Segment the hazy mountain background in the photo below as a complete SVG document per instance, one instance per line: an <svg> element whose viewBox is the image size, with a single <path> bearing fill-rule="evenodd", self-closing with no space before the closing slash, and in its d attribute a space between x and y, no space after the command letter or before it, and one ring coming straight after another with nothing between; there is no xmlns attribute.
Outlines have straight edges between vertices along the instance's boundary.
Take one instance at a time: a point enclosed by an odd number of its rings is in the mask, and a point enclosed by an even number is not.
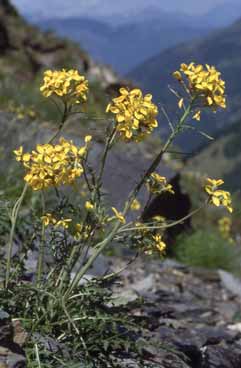
<svg viewBox="0 0 241 368"><path fill-rule="evenodd" d="M155 8L157 10L162 11L182 13L192 15L196 14L198 15L206 13L217 6L221 6L224 4L232 4L234 1L238 3L238 0L232 0L231 2L228 0L204 0L200 2L189 0L173 0L169 1L161 0L134 0L123 0L118 2L111 0L47 0L36 1L24 0L14 0L12 1L25 16L28 15L38 18L69 17L77 17L75 16L98 18L108 18L112 22L116 21L116 16L128 18L141 12L145 9Z"/></svg>
<svg viewBox="0 0 241 368"><path fill-rule="evenodd" d="M136 0L116 2L112 0L93 0L83 1L71 0L67 1L57 0L34 2L27 0L15 0L15 3L30 20L46 30L52 29L62 36L66 36L79 43L96 60L110 65L121 74L125 74L138 65L163 50L184 41L188 41L205 35L215 28L230 24L241 12L241 1L235 0L228 1L220 0L204 1L199 5L192 1L181 1L173 0L169 2L154 0L145 1L141 0Z"/></svg>
<svg viewBox="0 0 241 368"><path fill-rule="evenodd" d="M171 76L172 72L178 68L181 62L195 61L201 63L207 63L215 65L222 73L227 85L227 98L228 106L227 110L204 116L199 128L217 138L215 142L207 145L207 140L199 135L193 136L193 133L183 135L178 142L179 146L186 152L195 151L199 152L191 163L193 168L209 172L215 167L214 175L225 177L226 181L234 187L240 186L241 174L241 152L239 148L241 139L241 89L240 85L241 65L241 0L211 0L201 2L172 0L168 2L153 0L146 1L140 0L125 0L118 2L111 0L92 0L84 1L70 0L66 1L58 0L31 2L27 0L14 0L22 12L29 19L44 29L51 29L78 42L96 59L108 64L146 91L152 93L156 102L161 103L173 118L175 118L176 106L176 99L168 90L169 85L176 87L175 82ZM163 137L167 132L167 123L161 115L159 134Z"/></svg>
<svg viewBox="0 0 241 368"><path fill-rule="evenodd" d="M241 89L240 85L241 65L241 18L231 26L214 32L203 39L181 44L176 47L168 49L142 64L130 73L128 77L139 85L146 91L151 91L155 97L156 101L160 102L171 113L175 111L175 96L168 92L168 86L178 87L172 77L172 72L178 69L182 62L188 63L192 61L214 65L222 72L222 76L226 83L227 100L228 108L216 114L209 114L203 119L202 128L209 133L215 135L220 129L236 122L241 116ZM182 147L189 149L194 149L207 140L198 136L194 139L190 140L185 138L179 141Z"/></svg>

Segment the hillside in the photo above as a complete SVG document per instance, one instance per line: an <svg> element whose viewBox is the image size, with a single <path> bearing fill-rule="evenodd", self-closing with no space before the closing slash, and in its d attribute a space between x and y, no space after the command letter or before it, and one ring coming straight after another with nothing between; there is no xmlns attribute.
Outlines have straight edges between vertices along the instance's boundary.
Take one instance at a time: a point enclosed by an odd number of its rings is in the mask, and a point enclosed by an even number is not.
<svg viewBox="0 0 241 368"><path fill-rule="evenodd" d="M92 58L77 45L70 41L59 38L50 33L44 32L26 22L9 3L11 2L5 0L4 4L0 2L0 28L2 35L0 47L0 148L1 167L0 172L0 191L6 195L17 185L16 176L20 174L13 159L12 151L21 145L30 149L37 143L45 141L55 133L57 124L59 120L59 114L56 105L42 96L39 90L42 80L44 69L77 68L79 72L84 74L89 81L89 92L87 104L84 108L87 114L73 114L67 123L63 134L82 145L83 135L91 134L96 144L96 150L92 152L94 165L97 165L103 146L108 118L105 113L106 106L121 85L126 85L125 81L121 80L109 67L94 62ZM140 176L159 147L160 141L157 137L152 137L147 141L140 145L130 144L127 152L121 143L117 144L107 170L106 179L106 190L114 195L115 202L121 201L136 177ZM169 176L174 174L169 169L163 168ZM116 166L115 175L110 176L110 171ZM118 191L114 190L118 185L122 189ZM10 177L13 171L15 176Z"/></svg>
<svg viewBox="0 0 241 368"><path fill-rule="evenodd" d="M39 86L43 71L49 68L76 68L81 73L85 74L90 83L89 110L93 113L97 113L104 110L108 98L107 92L118 89L120 82L119 78L110 67L97 63L78 45L71 41L56 36L50 32L44 32L27 22L12 6L8 0L0 2L0 30L1 34L0 41L0 109L9 110L9 104L29 106L34 105L36 110L43 112L43 118L48 118L53 117L54 107L49 102L46 106L46 101L41 95L39 91ZM46 115L45 110L51 113ZM19 85L16 90L16 83Z"/></svg>
<svg viewBox="0 0 241 368"><path fill-rule="evenodd" d="M220 132L216 140L212 143L206 146L189 161L186 169L194 171L198 169L200 172L205 173L214 177L222 177L224 180L227 187L233 191L238 191L240 194L241 182L241 144L240 146L241 138L241 119L231 127L230 127Z"/></svg>
<svg viewBox="0 0 241 368"><path fill-rule="evenodd" d="M174 106L176 106L176 98L170 93L168 93L168 85L175 87L176 85L172 77L172 72L179 68L179 65L183 62L187 63L193 61L199 63L207 63L216 66L222 73L223 78L226 82L226 86L228 107L223 113L223 111L214 115L203 118L202 129L215 136L218 131L228 125L235 123L241 115L241 91L239 77L241 73L241 21L240 19L231 26L212 33L201 40L181 44L176 47L167 50L154 57L141 65L128 74L129 78L138 83L147 91L151 91L157 101L161 102L169 112L172 112ZM206 141L204 137L203 140L200 136L196 136L196 139L189 140L185 139L180 139L179 144L186 149L195 149Z"/></svg>

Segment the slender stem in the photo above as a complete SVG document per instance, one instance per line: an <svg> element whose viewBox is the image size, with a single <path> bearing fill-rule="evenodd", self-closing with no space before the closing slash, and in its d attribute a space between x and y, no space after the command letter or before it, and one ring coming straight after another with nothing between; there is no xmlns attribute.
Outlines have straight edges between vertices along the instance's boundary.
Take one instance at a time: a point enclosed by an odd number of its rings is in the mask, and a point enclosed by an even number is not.
<svg viewBox="0 0 241 368"><path fill-rule="evenodd" d="M49 141L48 143L51 144L56 138L63 129L64 127L64 125L70 113L71 109L71 107L68 107L67 103L64 103L64 109L61 121L57 131Z"/></svg>
<svg viewBox="0 0 241 368"><path fill-rule="evenodd" d="M109 136L105 145L104 151L101 160L101 165L100 170L97 181L98 185L101 185L101 181L103 174L109 150L114 140L116 133L116 127L115 125Z"/></svg>
<svg viewBox="0 0 241 368"><path fill-rule="evenodd" d="M133 190L130 194L125 206L123 213L123 215L127 215L126 214L130 208L132 201L135 199L146 180L152 173L157 167L161 161L163 155L167 150L172 143L176 136L180 131L182 127L190 113L192 105L190 104L179 121L177 125L174 130L169 137L161 150L157 156L146 171L140 181Z"/></svg>
<svg viewBox="0 0 241 368"><path fill-rule="evenodd" d="M38 368L41 368L41 364L39 354L38 346L36 343L34 346L35 350L37 365L38 363Z"/></svg>
<svg viewBox="0 0 241 368"><path fill-rule="evenodd" d="M100 190L102 183L102 179L105 167L108 154L113 143L116 135L116 126L114 126L111 132L106 141L101 160L100 168L98 176L96 180L96 184L94 196L94 200L95 202L98 197L98 201L100 201Z"/></svg>
<svg viewBox="0 0 241 368"><path fill-rule="evenodd" d="M114 226L112 230L106 238L102 241L97 244L95 248L96 248L96 252L92 254L92 256L88 259L86 263L82 268L79 273L76 274L69 288L65 293L65 297L67 297L78 284L81 279L85 274L87 271L91 266L97 257L101 254L104 249L113 239L114 238L117 231L121 225L122 224L118 221L117 221Z"/></svg>
<svg viewBox="0 0 241 368"><path fill-rule="evenodd" d="M184 112L183 116L180 119L175 129L167 140L160 152L154 160L143 176L140 181L133 190L130 194L128 199L124 208L123 215L126 215L130 207L132 202L136 197L144 183L146 179L156 168L159 164L161 160L163 155L172 143L174 139L181 129L189 114L190 114L192 105L190 104L188 108ZM81 269L75 276L69 288L65 294L66 298L78 284L81 279L92 265L96 259L102 252L111 241L113 240L121 225L121 221L116 221L115 225L107 237L102 241L98 243L95 247L96 250Z"/></svg>
<svg viewBox="0 0 241 368"><path fill-rule="evenodd" d="M10 276L11 264L12 253L13 247L13 243L18 215L23 201L28 188L28 184L25 184L25 185L21 194L21 195L16 202L13 208L11 216L11 228L8 245L7 252L6 270L5 281L5 286L7 289L8 285Z"/></svg>
<svg viewBox="0 0 241 368"><path fill-rule="evenodd" d="M164 229L172 227L177 225L183 222L197 213L206 206L206 202L205 204L194 210L185 216L179 219L168 224L152 226L147 226L149 225L143 226L139 226L137 227L120 229L117 233L117 234L130 231L142 230L146 230L146 229L150 230L159 229Z"/></svg>
<svg viewBox="0 0 241 368"><path fill-rule="evenodd" d="M40 243L38 259L37 274L37 284L40 284L42 277L43 267L45 248L45 226L43 222L42 224L41 237L41 241ZM45 203L43 193L42 194L42 210L43 216L45 213Z"/></svg>

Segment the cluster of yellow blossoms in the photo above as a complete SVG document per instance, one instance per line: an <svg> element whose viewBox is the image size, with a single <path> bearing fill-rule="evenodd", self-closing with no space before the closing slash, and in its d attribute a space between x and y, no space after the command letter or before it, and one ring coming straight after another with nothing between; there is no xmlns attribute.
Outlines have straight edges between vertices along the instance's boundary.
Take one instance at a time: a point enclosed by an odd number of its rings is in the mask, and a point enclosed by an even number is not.
<svg viewBox="0 0 241 368"><path fill-rule="evenodd" d="M88 239L90 235L91 231L91 226L89 225L84 225L80 223L77 223L75 226L75 232L74 237L76 241L80 241Z"/></svg>
<svg viewBox="0 0 241 368"><path fill-rule="evenodd" d="M87 97L88 87L88 82L84 76L80 75L77 70L66 70L64 69L60 71L54 71L48 70L44 72L44 82L40 89L44 97L49 97L53 95L60 97L66 100L72 104L77 104L86 101Z"/></svg>
<svg viewBox="0 0 241 368"><path fill-rule="evenodd" d="M62 218L59 220L58 220L50 213L46 213L45 215L41 217L42 222L44 225L46 227L50 225L53 225L55 227L61 227L65 229L67 229L72 221L72 219L66 219Z"/></svg>
<svg viewBox="0 0 241 368"><path fill-rule="evenodd" d="M227 240L231 243L233 243L234 242L232 238L231 233L232 221L230 217L225 216L220 219L219 218L218 225L219 231L222 237Z"/></svg>
<svg viewBox="0 0 241 368"><path fill-rule="evenodd" d="M226 108L225 87L225 82L220 78L221 73L213 66L206 64L205 67L202 65L196 65L193 62L188 65L183 63L178 71L174 72L173 75L176 79L182 83L184 83L183 76L182 74L184 74L188 81L188 90L195 102L203 107L210 107L214 111L216 111L218 107ZM194 116L195 120L200 120L201 111L199 109ZM182 106L182 98L179 102L179 107Z"/></svg>
<svg viewBox="0 0 241 368"><path fill-rule="evenodd" d="M159 254L163 254L166 249L166 245L164 241L162 239L162 235L158 229L156 229L154 235L153 233L153 229L149 229L146 225L157 226L164 226L165 222L165 218L161 216L156 216L152 218L152 222L151 224L147 224L139 222L136 222L135 226L137 231L136 230L135 242L142 250L143 248L144 253L148 255L152 255L156 250Z"/></svg>
<svg viewBox="0 0 241 368"><path fill-rule="evenodd" d="M49 144L37 145L35 150L30 153L24 153L22 145L18 150L14 151L17 161L20 161L27 170L24 180L36 191L50 187L55 187L66 184L72 184L76 178L80 177L83 172L83 168L81 162L87 150L88 143L91 139L91 136L86 136L85 139L86 145L80 148L76 147L71 141L68 141L63 138L60 138L59 143L55 145Z"/></svg>
<svg viewBox="0 0 241 368"><path fill-rule="evenodd" d="M148 179L146 185L149 192L153 194L159 194L162 192L166 191L171 193L174 194L174 191L171 184L168 184L167 181L166 177L161 176L157 173L152 173Z"/></svg>
<svg viewBox="0 0 241 368"><path fill-rule="evenodd" d="M205 187L206 192L209 194L210 198L210 203L214 204L216 206L222 206L226 207L228 211L232 213L233 211L231 197L230 193L227 191L221 190L217 188L222 185L224 181L220 179L218 180L207 178L207 183Z"/></svg>
<svg viewBox="0 0 241 368"><path fill-rule="evenodd" d="M116 97L112 101L107 107L106 111L111 112L116 115L116 121L117 123L116 128L120 135L124 140L128 141L132 140L137 142L142 140L155 129L158 125L156 118L158 114L158 109L156 105L152 102L152 95L147 93L144 97L140 89L134 89L130 91L124 88L120 88L120 96Z"/></svg>
<svg viewBox="0 0 241 368"><path fill-rule="evenodd" d="M166 247L166 245L164 241L163 243L162 236L159 234L155 235L153 235L153 239L155 243L155 245L158 251L162 253L165 251Z"/></svg>

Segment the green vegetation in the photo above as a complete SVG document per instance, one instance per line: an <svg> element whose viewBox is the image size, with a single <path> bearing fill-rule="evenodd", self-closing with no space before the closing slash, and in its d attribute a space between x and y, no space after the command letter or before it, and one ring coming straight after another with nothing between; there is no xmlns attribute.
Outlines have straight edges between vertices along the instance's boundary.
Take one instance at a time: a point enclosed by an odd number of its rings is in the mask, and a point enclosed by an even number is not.
<svg viewBox="0 0 241 368"><path fill-rule="evenodd" d="M222 238L215 228L210 227L207 229L202 229L194 231L194 232L179 236L175 245L175 255L177 259L185 264L195 267L200 267L212 269L220 269L239 274L240 276L240 262L241 252L239 248Z"/></svg>

